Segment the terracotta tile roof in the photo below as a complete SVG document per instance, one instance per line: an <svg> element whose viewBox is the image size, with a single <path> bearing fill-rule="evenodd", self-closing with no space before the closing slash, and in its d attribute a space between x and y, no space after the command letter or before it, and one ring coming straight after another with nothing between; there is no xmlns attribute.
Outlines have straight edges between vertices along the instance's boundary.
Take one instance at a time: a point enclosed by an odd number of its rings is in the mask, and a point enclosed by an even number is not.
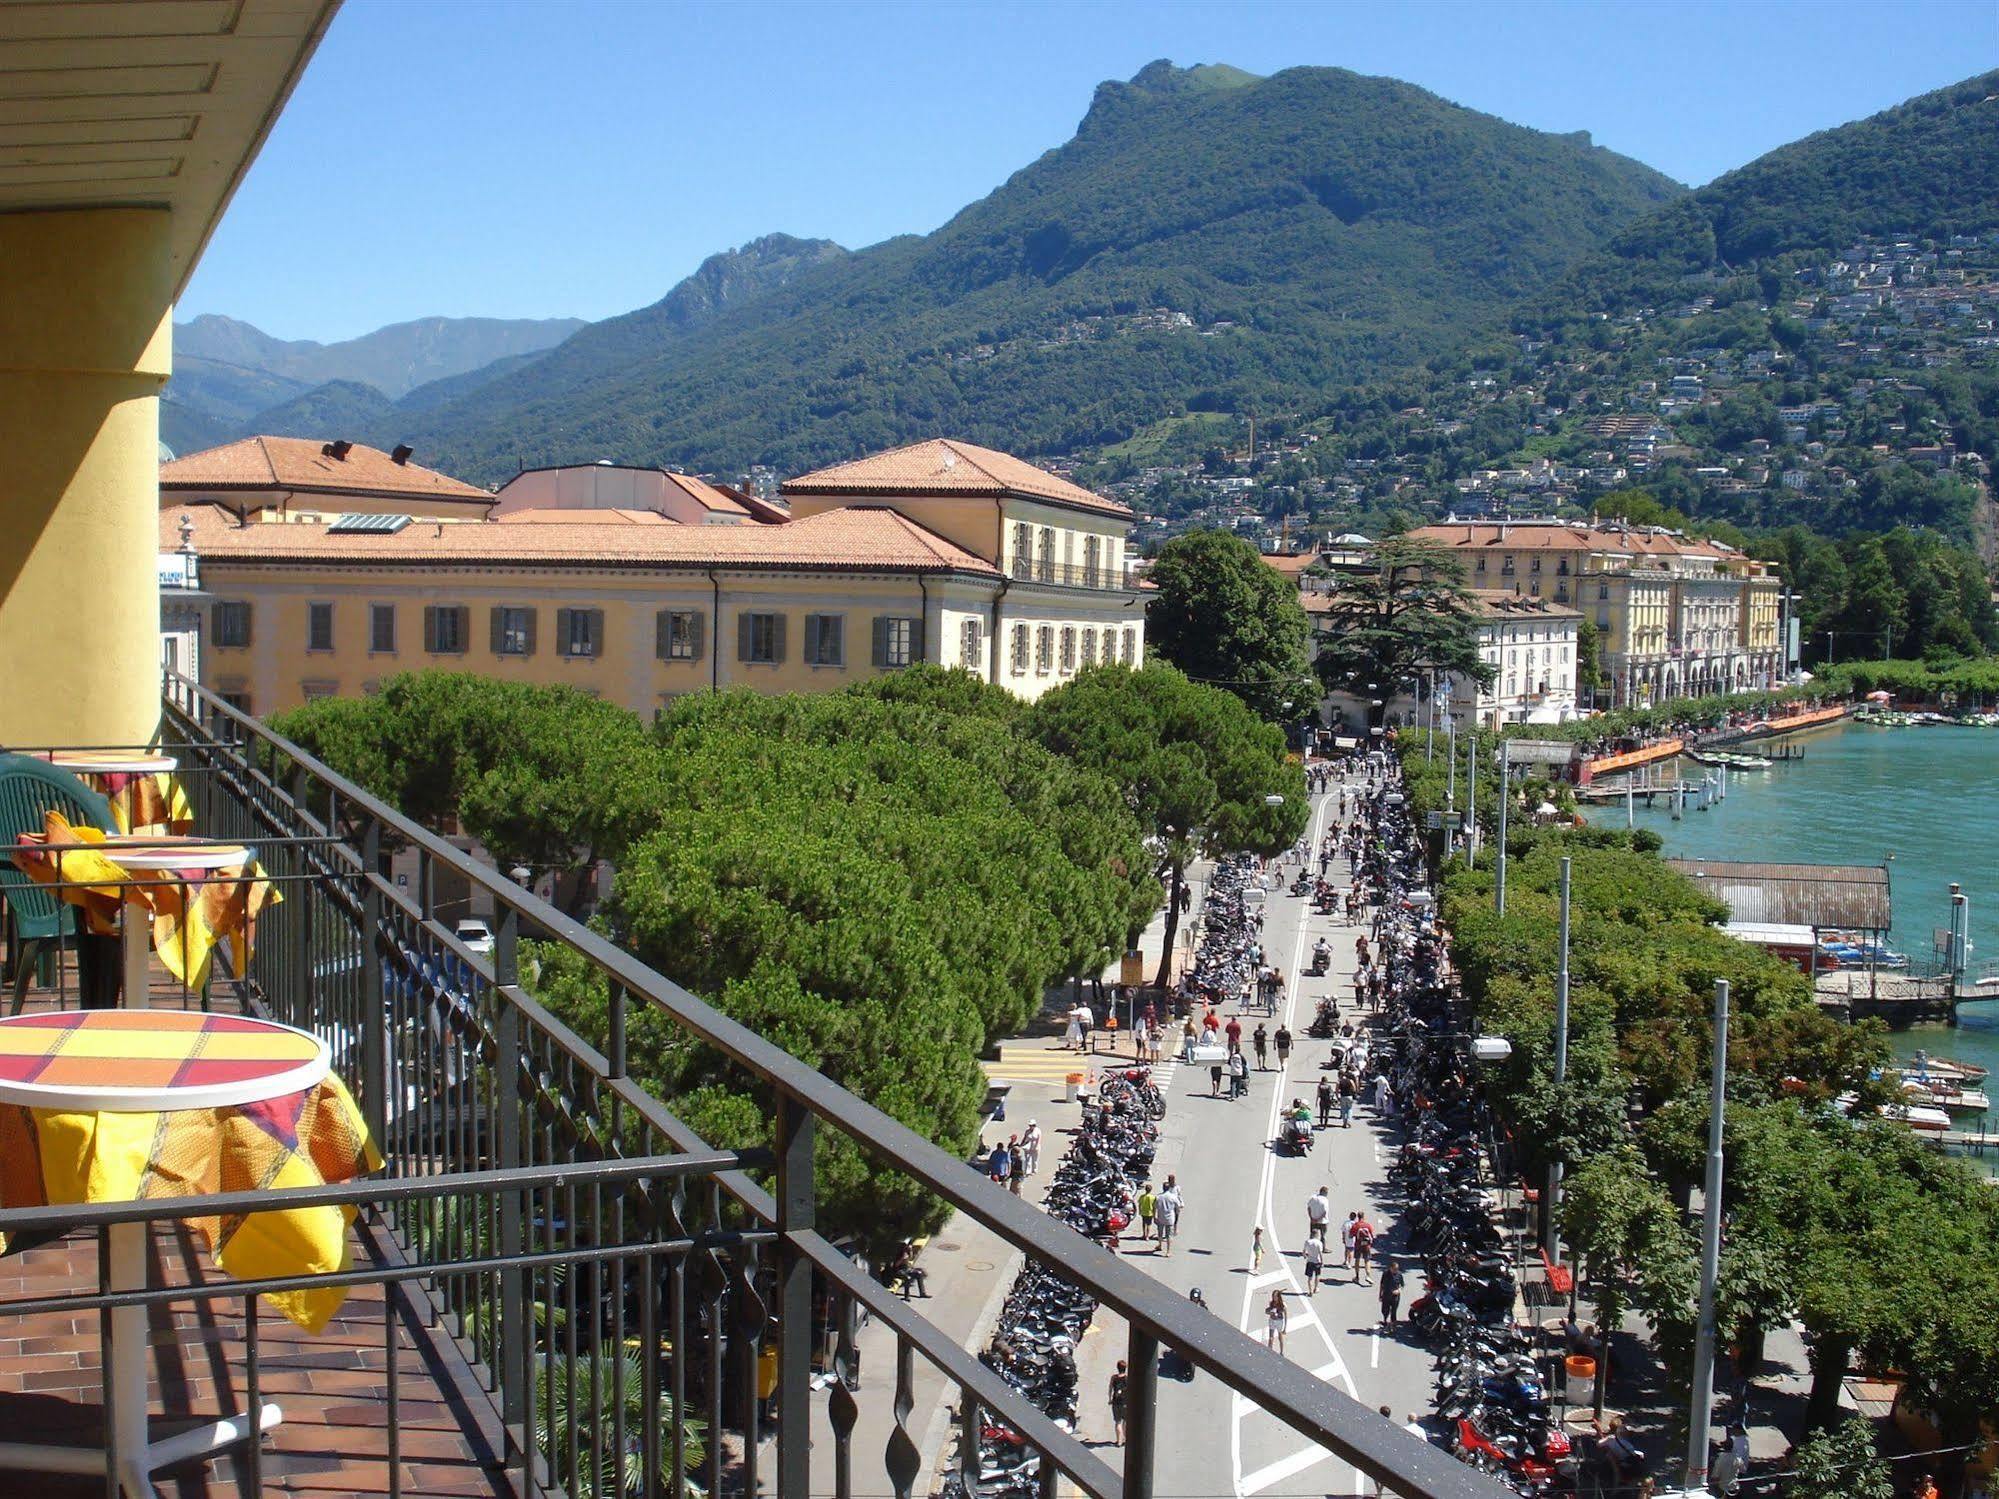
<svg viewBox="0 0 1999 1499"><path fill-rule="evenodd" d="M1296 554L1262 554L1262 560L1282 576L1295 579L1320 560L1316 551Z"/></svg>
<svg viewBox="0 0 1999 1499"><path fill-rule="evenodd" d="M1473 523L1464 522L1435 524L1408 532L1412 539L1430 541L1459 549L1487 547L1523 551L1592 551L1634 556L1703 557L1726 561L1742 555L1718 543L1654 530L1642 530L1545 522Z"/></svg>
<svg viewBox="0 0 1999 1499"><path fill-rule="evenodd" d="M871 495L916 494L943 495L1017 495L1110 515L1130 517L1129 507L1096 494L1011 455L952 439L931 439L801 475L782 484L783 494Z"/></svg>
<svg viewBox="0 0 1999 1499"><path fill-rule="evenodd" d="M419 520L395 533L329 533L328 524L255 520L243 527L217 506L184 506L161 511L161 550L178 550L180 516L193 521L192 543L204 562L405 563L413 566L516 565L691 568L720 567L821 570L952 571L998 578L994 566L892 510L851 506L779 525L684 526L659 516L639 520L614 512L519 512L499 520Z"/></svg>
<svg viewBox="0 0 1999 1499"><path fill-rule="evenodd" d="M1546 599L1499 589L1472 589L1471 593L1475 607L1482 616L1488 618L1515 617L1580 618L1581 610Z"/></svg>
<svg viewBox="0 0 1999 1499"><path fill-rule="evenodd" d="M726 492L696 477L668 472L667 480L700 505L713 512L742 515L748 515L747 508Z"/></svg>
<svg viewBox="0 0 1999 1499"><path fill-rule="evenodd" d="M323 450L332 445L312 439L258 436L173 459L159 470L161 491L278 489L406 497L434 501L468 501L490 506L495 498L485 490L409 461L398 465L388 452L354 443L341 459Z"/></svg>
<svg viewBox="0 0 1999 1499"><path fill-rule="evenodd" d="M511 511L493 518L495 524L517 525L521 524L536 525L562 524L577 525L674 525L681 524L662 512L654 510L619 508L596 509L552 507Z"/></svg>

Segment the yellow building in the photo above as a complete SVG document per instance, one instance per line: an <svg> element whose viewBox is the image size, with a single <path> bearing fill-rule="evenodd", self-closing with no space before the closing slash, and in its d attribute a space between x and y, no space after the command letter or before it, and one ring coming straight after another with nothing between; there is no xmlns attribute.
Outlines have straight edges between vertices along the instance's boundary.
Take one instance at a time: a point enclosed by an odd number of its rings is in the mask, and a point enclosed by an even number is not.
<svg viewBox="0 0 1999 1499"><path fill-rule="evenodd" d="M1782 587L1773 567L1724 545L1654 528L1544 521L1444 523L1414 530L1412 537L1448 547L1464 556L1469 584L1576 607L1594 625L1612 705L1641 705L1674 697L1774 687L1781 677L1777 616Z"/></svg>
<svg viewBox="0 0 1999 1499"><path fill-rule="evenodd" d="M830 690L920 661L964 668L1030 699L1099 660L1142 661L1141 599L1122 582L1130 512L1005 454L939 440L808 475L786 486L793 518L725 524L678 520L658 509L504 507L482 519L271 507L236 514L214 503L162 511L162 547L191 544L213 605L202 655L205 682L251 712L268 713L320 696L361 694L394 672L444 666L512 680L573 685L649 715L678 694L746 685L770 692ZM1027 526L1027 576L1018 576L1021 525Z"/></svg>

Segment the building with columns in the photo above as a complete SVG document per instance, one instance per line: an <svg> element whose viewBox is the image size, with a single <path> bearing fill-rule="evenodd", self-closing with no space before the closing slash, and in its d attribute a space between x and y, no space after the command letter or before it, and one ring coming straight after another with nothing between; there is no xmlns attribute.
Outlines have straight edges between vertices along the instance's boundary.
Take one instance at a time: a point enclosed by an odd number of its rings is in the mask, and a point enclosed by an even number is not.
<svg viewBox="0 0 1999 1499"><path fill-rule="evenodd" d="M1654 528L1532 520L1499 522L1448 522L1417 529L1410 536L1447 547L1462 556L1472 588L1508 592L1577 609L1595 628L1605 687L1598 706L1644 705L1672 698L1772 688L1781 684L1784 669L1779 642L1779 602L1783 588L1774 566L1720 543Z"/></svg>

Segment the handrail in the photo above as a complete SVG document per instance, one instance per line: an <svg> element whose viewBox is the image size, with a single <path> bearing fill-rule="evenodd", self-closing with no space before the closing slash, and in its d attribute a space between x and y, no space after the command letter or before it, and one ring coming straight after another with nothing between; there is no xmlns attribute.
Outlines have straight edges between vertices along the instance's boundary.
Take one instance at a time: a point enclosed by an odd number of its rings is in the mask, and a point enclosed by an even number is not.
<svg viewBox="0 0 1999 1499"><path fill-rule="evenodd" d="M922 1136L712 1007L493 868L477 862L200 685L169 672L166 697L192 702L272 749L409 844L581 954L629 995L655 1006L685 1030L770 1085L780 1097L839 1129L877 1159L932 1190L1000 1238L1041 1262L1060 1265L1066 1277L1140 1331L1179 1351L1192 1363L1283 1422L1397 1492L1444 1499L1490 1499L1506 1492L1489 1479L1183 1298L1018 1197L992 1189L990 1182ZM495 985L559 1036L571 1033L512 985ZM778 1217L768 1194L756 1203L730 1183L731 1194L767 1223ZM421 921L424 913L371 871L383 893L399 900ZM685 1139L668 1136L678 1147L706 1148L674 1120ZM667 1112L646 1094L632 1090L661 1115Z"/></svg>

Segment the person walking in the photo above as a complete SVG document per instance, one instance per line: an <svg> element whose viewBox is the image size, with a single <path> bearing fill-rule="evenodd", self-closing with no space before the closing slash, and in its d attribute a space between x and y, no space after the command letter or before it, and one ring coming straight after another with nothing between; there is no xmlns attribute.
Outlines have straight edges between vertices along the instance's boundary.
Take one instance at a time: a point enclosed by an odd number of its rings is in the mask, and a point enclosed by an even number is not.
<svg viewBox="0 0 1999 1499"><path fill-rule="evenodd" d="M1010 1150L1010 1165L1008 1183L1011 1193L1016 1196L1020 1196L1026 1175L1026 1152L1017 1144Z"/></svg>
<svg viewBox="0 0 1999 1499"><path fill-rule="evenodd" d="M1250 1251L1250 1268L1252 1274L1259 1273L1264 1250L1264 1239L1263 1230L1260 1225L1253 1227Z"/></svg>
<svg viewBox="0 0 1999 1499"><path fill-rule="evenodd" d="M1183 1022L1182 1041L1182 1062L1191 1064L1196 1043L1196 1026L1190 1013Z"/></svg>
<svg viewBox="0 0 1999 1499"><path fill-rule="evenodd" d="M1275 1288L1265 1308L1266 1318L1266 1346L1280 1354L1284 1355L1286 1330L1288 1325L1288 1315L1284 1302L1284 1291L1280 1288Z"/></svg>
<svg viewBox="0 0 1999 1499"><path fill-rule="evenodd" d="M1030 1119L1021 1138L1021 1151L1024 1156L1026 1173L1031 1176L1038 1172L1039 1158L1042 1141L1042 1133L1037 1121Z"/></svg>
<svg viewBox="0 0 1999 1499"><path fill-rule="evenodd" d="M1351 1272L1353 1264L1354 1242L1354 1225L1359 1215L1351 1212L1344 1222L1340 1231L1342 1246L1342 1266Z"/></svg>
<svg viewBox="0 0 1999 1499"><path fill-rule="evenodd" d="M1235 1050L1230 1054L1229 1061L1232 1088L1231 1099L1246 1097L1248 1090L1248 1062L1240 1050Z"/></svg>
<svg viewBox="0 0 1999 1499"><path fill-rule="evenodd" d="M1264 1024L1259 1021L1252 1035L1252 1042L1256 1057L1257 1071L1268 1070L1267 1065L1268 1035Z"/></svg>
<svg viewBox="0 0 1999 1499"><path fill-rule="evenodd" d="M1068 1015L1064 1034L1063 1049L1081 1051L1083 1042L1083 1026L1076 1010L1072 1009Z"/></svg>
<svg viewBox="0 0 1999 1499"><path fill-rule="evenodd" d="M1305 1274L1305 1289L1308 1294L1315 1293L1319 1288L1324 1262L1324 1242L1317 1237L1309 1237L1305 1240L1302 1251Z"/></svg>
<svg viewBox="0 0 1999 1499"><path fill-rule="evenodd" d="M1242 1027L1238 1016L1231 1014L1224 1029L1227 1048L1231 1054L1239 1053L1241 1049Z"/></svg>
<svg viewBox="0 0 1999 1499"><path fill-rule="evenodd" d="M1330 1211L1329 1188L1322 1186L1307 1199L1306 1209L1308 1222L1307 1237L1318 1237L1324 1243Z"/></svg>
<svg viewBox="0 0 1999 1499"><path fill-rule="evenodd" d="M1355 1283L1363 1285L1371 1284L1372 1251L1376 1235L1375 1229L1363 1213L1356 1216L1353 1226L1353 1252Z"/></svg>
<svg viewBox="0 0 1999 1499"><path fill-rule="evenodd" d="M1219 1097L1225 1066L1225 1059L1217 1058L1210 1063L1211 1080L1211 1097Z"/></svg>
<svg viewBox="0 0 1999 1499"><path fill-rule="evenodd" d="M1155 1219L1158 1230L1159 1253L1170 1256L1172 1242L1183 1205L1175 1177L1168 1176L1164 1190L1159 1195L1155 1210Z"/></svg>
<svg viewBox="0 0 1999 1499"><path fill-rule="evenodd" d="M1280 1024L1274 1035L1274 1039L1278 1068L1282 1069L1287 1066L1292 1043L1292 1035L1287 1026Z"/></svg>
<svg viewBox="0 0 1999 1499"><path fill-rule="evenodd" d="M1318 1110L1318 1123L1321 1128L1330 1126L1335 1100L1335 1091L1330 1077L1322 1074L1317 1084L1316 1099Z"/></svg>
<svg viewBox="0 0 1999 1499"><path fill-rule="evenodd" d="M1338 1103L1342 1127L1351 1128L1352 1116L1358 1089L1352 1073L1342 1070L1338 1087Z"/></svg>
<svg viewBox="0 0 1999 1499"><path fill-rule="evenodd" d="M1382 1325L1392 1328L1397 1325L1404 1280L1404 1273L1398 1261L1390 1256L1385 1259L1380 1278L1378 1294Z"/></svg>
<svg viewBox="0 0 1999 1499"><path fill-rule="evenodd" d="M1126 1409L1129 1381L1126 1362L1120 1359L1108 1383L1108 1401L1116 1446L1124 1446L1126 1433Z"/></svg>
<svg viewBox="0 0 1999 1499"><path fill-rule="evenodd" d="M994 1147L988 1156L988 1170L991 1180L997 1185L1005 1186L1009 1182L1011 1173L1011 1159L1008 1144L1001 1144Z"/></svg>
<svg viewBox="0 0 1999 1499"><path fill-rule="evenodd" d="M1152 1239L1158 1199L1149 1181L1143 1183L1136 1197L1136 1208L1141 1226L1141 1241Z"/></svg>

